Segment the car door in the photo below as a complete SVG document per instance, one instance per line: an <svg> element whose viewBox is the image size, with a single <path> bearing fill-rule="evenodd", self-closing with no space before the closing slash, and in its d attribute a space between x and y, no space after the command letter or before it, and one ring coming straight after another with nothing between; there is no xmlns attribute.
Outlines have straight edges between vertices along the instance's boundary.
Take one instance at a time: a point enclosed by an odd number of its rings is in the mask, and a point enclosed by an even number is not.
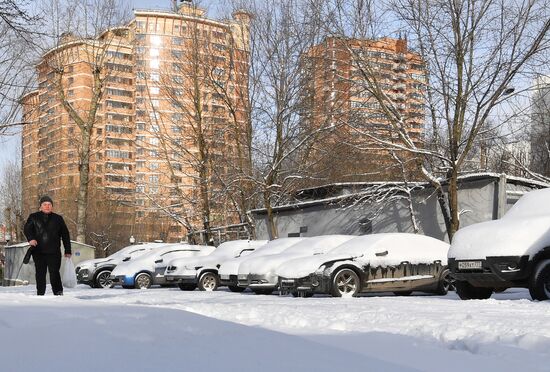
<svg viewBox="0 0 550 372"><path fill-rule="evenodd" d="M371 291L390 291L404 287L401 280L406 274L407 268L409 264L406 260L399 259L393 252L391 244L382 244L365 253L364 259L366 263L363 268L365 274L363 286L364 290Z"/></svg>

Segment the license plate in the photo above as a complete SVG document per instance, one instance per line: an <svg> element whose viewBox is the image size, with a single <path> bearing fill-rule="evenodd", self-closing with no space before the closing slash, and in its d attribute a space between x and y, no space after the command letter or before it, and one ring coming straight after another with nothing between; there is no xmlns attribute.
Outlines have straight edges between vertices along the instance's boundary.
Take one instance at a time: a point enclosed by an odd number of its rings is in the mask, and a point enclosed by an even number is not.
<svg viewBox="0 0 550 372"><path fill-rule="evenodd" d="M482 261L460 261L462 262L458 262L458 269L481 269L482 267Z"/></svg>

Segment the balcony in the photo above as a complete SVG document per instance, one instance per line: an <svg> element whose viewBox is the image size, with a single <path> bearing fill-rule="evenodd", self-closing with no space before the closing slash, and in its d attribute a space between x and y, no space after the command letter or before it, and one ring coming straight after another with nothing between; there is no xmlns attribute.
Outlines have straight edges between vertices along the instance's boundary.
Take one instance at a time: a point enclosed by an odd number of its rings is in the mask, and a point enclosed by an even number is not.
<svg viewBox="0 0 550 372"><path fill-rule="evenodd" d="M404 63L398 63L393 65L393 71L398 72L403 72L407 70L407 65Z"/></svg>

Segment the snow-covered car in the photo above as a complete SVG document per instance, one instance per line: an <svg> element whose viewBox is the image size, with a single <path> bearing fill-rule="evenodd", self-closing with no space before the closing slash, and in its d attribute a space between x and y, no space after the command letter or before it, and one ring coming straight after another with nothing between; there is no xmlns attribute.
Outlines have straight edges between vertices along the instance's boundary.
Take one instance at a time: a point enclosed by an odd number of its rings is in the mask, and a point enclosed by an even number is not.
<svg viewBox="0 0 550 372"><path fill-rule="evenodd" d="M114 285L110 277L112 270L119 264L136 258L150 251L167 245L166 243L147 243L145 244L133 245L125 247L105 258L101 258L83 261L75 268L78 284L86 284L94 288L110 288Z"/></svg>
<svg viewBox="0 0 550 372"><path fill-rule="evenodd" d="M168 263L173 259L209 255L216 247L209 246L182 244L168 244L163 247L153 250L136 259L119 264L112 272L110 277L115 285L121 285L125 288L149 288L153 285L167 285L164 275Z"/></svg>
<svg viewBox="0 0 550 372"><path fill-rule="evenodd" d="M324 253L355 237L350 235L326 235L324 236L310 237L291 246L279 253L247 258L239 267L238 276L239 286L248 286L255 294L270 294L278 287L279 279L275 272L277 268L292 259L303 257L307 257Z"/></svg>
<svg viewBox="0 0 550 372"><path fill-rule="evenodd" d="M256 249L266 244L267 240L237 240L221 243L210 255L184 259L179 258L169 262L165 274L166 283L178 283L179 288L183 290L193 290L197 288L203 291L212 291L218 289L219 283L218 268L226 261L233 258L244 256L252 252Z"/></svg>
<svg viewBox="0 0 550 372"><path fill-rule="evenodd" d="M248 259L265 255L280 253L287 248L307 238L297 237L293 237L291 238L280 238L269 242L248 255L241 257L234 258L224 262L220 267L218 271L221 286L227 286L232 292L241 292L245 290L248 284L247 280L242 281L242 286L239 286L238 279L239 266Z"/></svg>
<svg viewBox="0 0 550 372"><path fill-rule="evenodd" d="M403 233L384 233L356 237L323 254L294 259L286 262L277 269L276 273L279 277L279 285L282 293L290 293L294 295L307 296L317 293L330 294L336 297L344 297L356 296L363 292L393 292L399 295L407 295L414 291L430 292L445 295L451 286L451 279L447 265L447 256L449 244L427 236Z"/></svg>
<svg viewBox="0 0 550 372"><path fill-rule="evenodd" d="M459 230L454 236L449 253L449 267L456 282L457 293L461 299L485 299L490 297L494 291L501 291L507 288L516 287L528 288L533 299L540 300L550 299L550 188L525 193L500 220L489 221L468 226Z"/></svg>

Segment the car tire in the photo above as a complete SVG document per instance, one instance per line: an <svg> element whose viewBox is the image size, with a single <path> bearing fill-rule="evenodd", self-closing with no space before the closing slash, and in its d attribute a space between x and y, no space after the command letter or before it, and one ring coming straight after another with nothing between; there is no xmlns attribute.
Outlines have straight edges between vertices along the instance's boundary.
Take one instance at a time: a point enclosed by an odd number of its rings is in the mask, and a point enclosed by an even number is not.
<svg viewBox="0 0 550 372"><path fill-rule="evenodd" d="M413 291L394 291L393 293L397 296L409 296L411 295Z"/></svg>
<svg viewBox="0 0 550 372"><path fill-rule="evenodd" d="M111 274L111 270L103 270L97 274L94 280L94 287L97 288L113 288L114 286L114 282L110 279L109 279Z"/></svg>
<svg viewBox="0 0 550 372"><path fill-rule="evenodd" d="M232 292L240 293L245 291L246 289L245 287L241 287L233 285L228 285L229 290Z"/></svg>
<svg viewBox="0 0 550 372"><path fill-rule="evenodd" d="M219 279L217 275L215 273L211 272L206 272L201 275L199 280L198 282L198 286L199 290L204 291L216 291L219 285Z"/></svg>
<svg viewBox="0 0 550 372"><path fill-rule="evenodd" d="M151 276L147 273L139 273L135 278L135 287L138 289L147 289L151 287L153 281Z"/></svg>
<svg viewBox="0 0 550 372"><path fill-rule="evenodd" d="M179 283L178 286L180 290L185 291L194 291L197 287L197 285L193 283Z"/></svg>
<svg viewBox="0 0 550 372"><path fill-rule="evenodd" d="M456 290L455 285L455 280L451 275L450 271L446 270L441 276L441 278L438 284L438 286L435 292L438 295L446 295L450 291L454 291Z"/></svg>
<svg viewBox="0 0 550 372"><path fill-rule="evenodd" d="M353 270L348 268L344 268L337 271L333 278L331 288L331 295L334 297L356 297L359 293L361 289L361 284L359 275Z"/></svg>
<svg viewBox="0 0 550 372"><path fill-rule="evenodd" d="M479 287L475 287L466 281L458 281L458 279L455 283L456 292L459 297L463 300L481 300L490 298L493 293L493 289L491 288Z"/></svg>
<svg viewBox="0 0 550 372"><path fill-rule="evenodd" d="M270 295L273 293L274 289L275 288L251 288L252 292L253 292L258 295Z"/></svg>
<svg viewBox="0 0 550 372"><path fill-rule="evenodd" d="M544 301L550 299L550 259L546 259L537 264L536 268L531 276L529 283L529 291L532 298L534 300Z"/></svg>

